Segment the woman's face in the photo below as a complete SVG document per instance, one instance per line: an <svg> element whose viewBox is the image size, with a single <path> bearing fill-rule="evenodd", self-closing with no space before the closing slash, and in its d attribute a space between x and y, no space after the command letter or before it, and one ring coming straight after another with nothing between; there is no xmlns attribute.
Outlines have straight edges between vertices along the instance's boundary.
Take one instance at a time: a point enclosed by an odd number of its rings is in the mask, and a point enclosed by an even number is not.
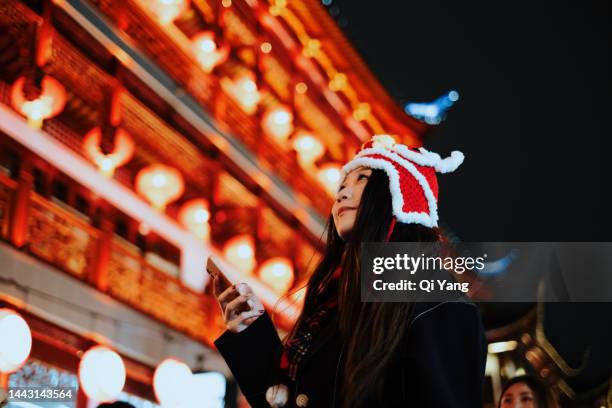
<svg viewBox="0 0 612 408"><path fill-rule="evenodd" d="M335 227L339 235L342 239L346 240L355 225L357 210L358 209L363 191L372 172L370 168L361 166L348 173L340 185L336 198L332 208L332 214Z"/></svg>
<svg viewBox="0 0 612 408"><path fill-rule="evenodd" d="M536 399L534 393L528 385L522 382L519 382L509 387L502 396L500 406L500 408L538 408L538 404Z"/></svg>

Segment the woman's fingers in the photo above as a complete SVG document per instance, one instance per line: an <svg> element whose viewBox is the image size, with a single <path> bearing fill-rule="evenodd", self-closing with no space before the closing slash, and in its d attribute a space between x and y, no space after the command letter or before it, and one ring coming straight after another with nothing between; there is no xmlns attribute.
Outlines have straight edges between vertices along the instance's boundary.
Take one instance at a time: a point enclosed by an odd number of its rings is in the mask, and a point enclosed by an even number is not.
<svg viewBox="0 0 612 408"><path fill-rule="evenodd" d="M236 289L235 285L232 285L224 290L217 298L218 300L221 304L224 309L225 305L234 298L240 294Z"/></svg>
<svg viewBox="0 0 612 408"><path fill-rule="evenodd" d="M243 330L261 315L265 309L248 284L244 282L237 285L232 285L217 296L222 312L223 317L227 328L234 332L239 332ZM220 278L216 275L213 279L214 290L218 292L220 287Z"/></svg>
<svg viewBox="0 0 612 408"><path fill-rule="evenodd" d="M250 319L254 321L256 317L261 316L264 312L257 310L247 311L241 313L236 317L227 323L227 326L230 331L236 332L240 332L249 326L246 322Z"/></svg>
<svg viewBox="0 0 612 408"><path fill-rule="evenodd" d="M247 302L251 309L256 310L263 309L264 307L260 300L257 298L252 289L248 284L243 282L236 286L238 291L241 295L250 295L250 296Z"/></svg>
<svg viewBox="0 0 612 408"><path fill-rule="evenodd" d="M252 309L246 303L249 297L248 295L240 295L235 298L231 301L225 306L225 317L226 321L230 320L242 311L247 311ZM243 305L242 310L241 309L241 305Z"/></svg>

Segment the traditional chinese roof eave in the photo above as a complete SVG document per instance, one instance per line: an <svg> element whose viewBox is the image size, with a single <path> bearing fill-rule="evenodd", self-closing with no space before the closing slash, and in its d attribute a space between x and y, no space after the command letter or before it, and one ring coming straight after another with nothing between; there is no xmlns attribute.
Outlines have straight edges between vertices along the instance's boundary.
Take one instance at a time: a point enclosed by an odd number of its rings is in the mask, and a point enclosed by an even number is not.
<svg viewBox="0 0 612 408"><path fill-rule="evenodd" d="M331 40L335 49L334 55L344 57L344 61L338 61L339 66L347 67L347 73L353 72L352 78L357 78L359 89L367 89L381 109L377 111L388 127L390 132L401 135L408 134L420 139L429 131L430 126L407 115L393 99L373 73L351 43L329 15L327 11L318 0L302 0L298 2L293 2L289 4L295 8L296 12L309 13L318 24L318 31L325 32L325 37ZM298 3L303 4L303 8L295 7Z"/></svg>
<svg viewBox="0 0 612 408"><path fill-rule="evenodd" d="M234 135L220 127L206 110L188 94L180 89L162 70L104 18L97 10L84 2L78 0L68 1L55 4L70 18L61 18L62 23L68 23L71 18L88 35L120 59L125 69L148 86L184 121L197 131L197 140L191 140L197 146L215 150L224 164L243 180L245 185L261 194L269 205L284 216L313 243L318 243L324 227L324 221L319 211L303 203L293 189L268 169L261 165L257 157Z"/></svg>

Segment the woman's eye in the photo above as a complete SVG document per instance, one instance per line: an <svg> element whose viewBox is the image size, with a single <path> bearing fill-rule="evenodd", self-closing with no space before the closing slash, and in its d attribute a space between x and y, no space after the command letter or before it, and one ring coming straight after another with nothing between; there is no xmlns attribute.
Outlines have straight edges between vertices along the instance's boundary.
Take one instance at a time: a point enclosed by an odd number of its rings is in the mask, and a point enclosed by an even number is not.
<svg viewBox="0 0 612 408"><path fill-rule="evenodd" d="M362 177L366 179L370 178L366 175L364 174L360 174L362 175L359 175L358 180L362 179Z"/></svg>

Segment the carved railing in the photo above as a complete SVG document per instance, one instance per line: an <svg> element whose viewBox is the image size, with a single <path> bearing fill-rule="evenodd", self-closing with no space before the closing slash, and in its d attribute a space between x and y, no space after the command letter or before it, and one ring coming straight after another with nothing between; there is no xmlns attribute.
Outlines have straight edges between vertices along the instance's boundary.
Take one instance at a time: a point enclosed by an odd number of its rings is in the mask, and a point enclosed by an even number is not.
<svg viewBox="0 0 612 408"><path fill-rule="evenodd" d="M115 235L110 239L105 239L108 233L91 226L86 217L62 204L50 201L32 191L29 194L27 218L23 224L26 229L26 239L22 250L78 279L95 286L112 297L196 339L208 344L223 330L215 299L211 296L198 293L185 286L178 277L169 275L147 262L136 247ZM12 228L18 228L20 223L9 220L7 215L16 197L19 183L0 173L0 224L4 227L2 238L12 242ZM109 245L107 261L100 255L104 250L104 245Z"/></svg>
<svg viewBox="0 0 612 408"><path fill-rule="evenodd" d="M157 269L146 262L138 252L120 239L114 238L112 242L111 255L107 270L108 288L108 293L112 296L139 309L172 327L176 327L192 337L205 340L206 328L215 323L209 320L209 311L215 306L212 298L198 294L181 284L179 280Z"/></svg>
<svg viewBox="0 0 612 408"><path fill-rule="evenodd" d="M27 224L28 242L28 251L51 264L80 278L85 279L94 262L95 254L95 245L99 235L96 229L58 205L48 201L35 193L31 193L30 210Z"/></svg>

